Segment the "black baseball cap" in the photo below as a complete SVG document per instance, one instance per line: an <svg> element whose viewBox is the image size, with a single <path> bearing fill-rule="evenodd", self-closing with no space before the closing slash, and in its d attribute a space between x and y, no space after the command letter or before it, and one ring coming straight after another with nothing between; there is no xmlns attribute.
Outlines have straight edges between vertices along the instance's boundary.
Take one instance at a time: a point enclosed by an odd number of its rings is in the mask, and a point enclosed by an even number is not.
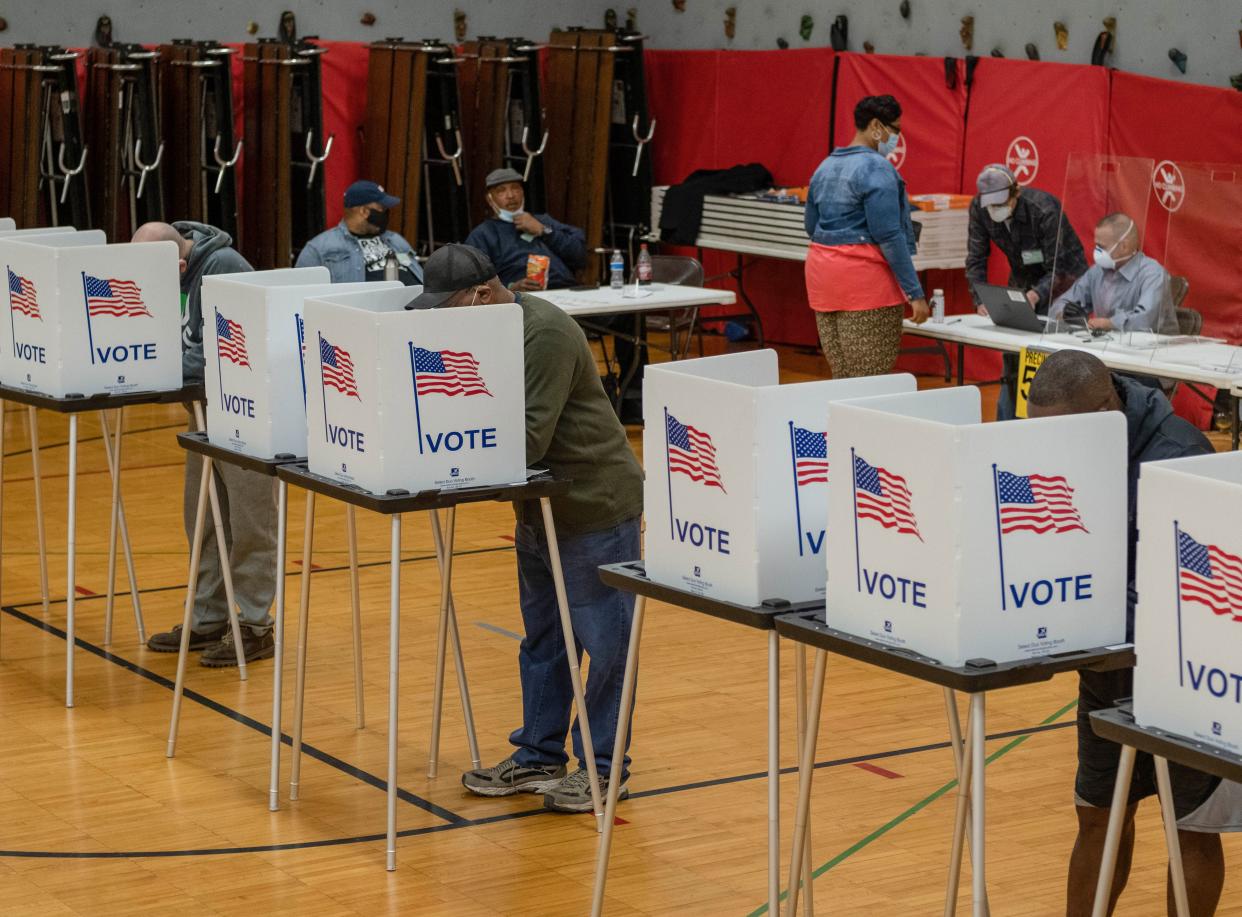
<svg viewBox="0 0 1242 917"><path fill-rule="evenodd" d="M484 284L498 275L490 259L480 250L464 244L450 244L440 248L430 256L424 266L423 292L404 308L411 310L437 308L461 290Z"/></svg>
<svg viewBox="0 0 1242 917"><path fill-rule="evenodd" d="M379 203L386 209L390 209L400 204L400 199L385 192L382 186L374 182L363 180L359 180L350 185L345 191L344 200L344 207L349 208L374 203Z"/></svg>

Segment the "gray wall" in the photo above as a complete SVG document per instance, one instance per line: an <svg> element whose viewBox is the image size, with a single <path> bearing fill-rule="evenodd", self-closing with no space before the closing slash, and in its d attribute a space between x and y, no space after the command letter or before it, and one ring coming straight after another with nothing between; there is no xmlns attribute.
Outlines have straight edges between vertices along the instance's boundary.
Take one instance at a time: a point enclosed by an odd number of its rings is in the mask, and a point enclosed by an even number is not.
<svg viewBox="0 0 1242 917"><path fill-rule="evenodd" d="M96 17L105 10L113 17L117 39L150 43L177 37L243 41L247 22L258 20L261 35L273 35L281 8L296 11L301 32L333 39L367 41L388 36L453 38L453 12L458 7L469 15L469 34L519 35L542 39L553 26L602 25L604 10L613 5L623 22L627 6L637 7L639 24L655 48L702 48L771 49L782 36L794 47L827 44L831 19L840 12L849 15L851 50L862 50L863 41L871 41L879 53L963 55L958 32L962 15L975 15L974 54L987 55L997 45L1010 57L1022 57L1025 43L1035 41L1044 60L1087 63L1103 17L1113 14L1118 19L1117 48L1111 63L1119 69L1172 79L1229 87L1229 74L1242 73L1242 4L1235 0L1051 0L909 0L913 11L908 21L898 16L899 0L842 0L823 6L800 0L685 0L685 12L677 13L671 0L425 0L417 4L392 0L285 0L271 5L251 0L113 0L84 3L71 0L27 0L0 10L9 19L9 31L0 34L1 43L31 42L79 45L89 43ZM1169 47L1178 47L1189 56L1188 73L1183 77L1167 57ZM1057 51L1052 24L1059 19L1069 27L1069 48ZM737 8L737 32L731 42L724 35L725 8ZM809 42L797 34L802 14L810 12L816 22ZM364 10L378 17L374 27L359 24Z"/></svg>

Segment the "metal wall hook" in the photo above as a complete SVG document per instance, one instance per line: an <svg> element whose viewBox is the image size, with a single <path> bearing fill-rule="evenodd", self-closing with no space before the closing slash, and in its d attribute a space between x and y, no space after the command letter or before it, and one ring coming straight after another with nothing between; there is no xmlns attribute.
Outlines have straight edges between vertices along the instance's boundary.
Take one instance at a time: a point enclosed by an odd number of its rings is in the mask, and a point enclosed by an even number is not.
<svg viewBox="0 0 1242 917"><path fill-rule="evenodd" d="M652 140L657 123L656 119L652 119L649 123L648 129L645 137L640 134L638 129L639 121L639 115L635 114L632 123L632 134L637 144L637 148L632 173L632 177L637 177L643 150L646 144Z"/></svg>
<svg viewBox="0 0 1242 917"><path fill-rule="evenodd" d="M214 141L213 150L213 156L218 169L218 175L213 193L220 194L226 170L235 166L240 156L244 142L244 140L238 140L230 160L224 160L220 154L222 135L217 134Z"/></svg>
<svg viewBox="0 0 1242 917"><path fill-rule="evenodd" d="M87 155L87 145L83 145L79 163L75 168L69 169L66 165L64 159L66 144L62 143L58 152L58 165L63 177L63 187L59 203L64 204L67 198L70 181L72 177L82 172L86 163Z"/></svg>
<svg viewBox="0 0 1242 917"><path fill-rule="evenodd" d="M458 186L463 184L460 162L463 152L462 136L459 129L455 129L454 133L457 147L456 151L451 155L446 151L441 134L437 133L435 137L435 142L441 157L449 162L453 169L455 179Z"/></svg>
<svg viewBox="0 0 1242 917"><path fill-rule="evenodd" d="M135 197L139 200L142 196L148 174L159 167L164 149L164 143L160 142L157 149L157 154L153 162L149 164L144 163L141 159L142 140L138 139L135 143L133 163L141 172L138 186Z"/></svg>
<svg viewBox="0 0 1242 917"><path fill-rule="evenodd" d="M311 166L308 176L306 188L311 189L319 165L329 159L334 140L334 134L330 134L325 145L321 156L317 156L312 152L313 130L307 132L305 147L306 157Z"/></svg>
<svg viewBox="0 0 1242 917"><path fill-rule="evenodd" d="M529 126L524 126L522 134L521 143L522 148L527 157L526 164L523 173L523 182L527 181L533 164L534 159L543 154L546 148L549 134L546 129L543 133L541 142L538 148L534 150L530 149L527 143L529 131Z"/></svg>

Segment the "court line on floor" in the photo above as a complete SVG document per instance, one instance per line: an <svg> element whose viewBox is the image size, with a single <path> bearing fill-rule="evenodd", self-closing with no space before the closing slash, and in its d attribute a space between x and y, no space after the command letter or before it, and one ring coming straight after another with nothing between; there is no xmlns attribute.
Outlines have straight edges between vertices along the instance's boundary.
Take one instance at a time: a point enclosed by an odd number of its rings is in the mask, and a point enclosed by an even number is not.
<svg viewBox="0 0 1242 917"><path fill-rule="evenodd" d="M144 428L124 429L124 436L133 434L158 431L177 428L182 430L186 429L186 425L182 423L177 423ZM51 443L40 443L40 453L50 449L67 447L67 440ZM3 457L7 459L13 457L29 454L32 450L28 448L3 453ZM78 438L79 447L86 443L99 441L103 439L102 434ZM17 410L24 411L24 406ZM10 413L7 409L5 413Z"/></svg>
<svg viewBox="0 0 1242 917"><path fill-rule="evenodd" d="M175 689L174 682L163 676L123 657L114 654L76 636L74 645L170 691ZM305 754L349 776L378 789L387 791L387 781L303 741L302 748ZM264 735L270 739L272 734L270 726L260 722L186 686L183 696L188 699ZM401 800L438 817L451 824L465 823L466 818L399 787L396 792ZM9 606L4 606L2 610L12 616L62 640L67 640L66 631ZM291 736L282 732L282 743L292 746Z"/></svg>
<svg viewBox="0 0 1242 917"><path fill-rule="evenodd" d="M828 872L955 788L959 781L953 779L914 804L898 815L837 855L812 871L812 881ZM1002 747L986 757L985 764L991 764L1025 742L1032 735L1046 730L1050 727L1063 728L1076 725L1075 721L1056 723L1061 717L1076 707L1078 703L1076 698L1042 721L1040 726L1018 735ZM768 912L768 904L764 903L749 913L746 917L760 917ZM788 899L788 889L780 893L780 902ZM997 737L988 736L989 740Z"/></svg>

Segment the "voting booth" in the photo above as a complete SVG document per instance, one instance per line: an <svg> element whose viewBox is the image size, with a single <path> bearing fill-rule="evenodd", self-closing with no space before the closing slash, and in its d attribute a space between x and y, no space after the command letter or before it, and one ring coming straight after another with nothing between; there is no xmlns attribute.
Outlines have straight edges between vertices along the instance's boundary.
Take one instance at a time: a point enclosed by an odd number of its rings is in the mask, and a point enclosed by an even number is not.
<svg viewBox="0 0 1242 917"><path fill-rule="evenodd" d="M1139 481L1137 580L1138 601L1135 618L1134 718L1140 727L1155 727L1233 752L1242 752L1242 532L1237 521L1242 515L1242 453L1233 452L1144 464Z"/></svg>
<svg viewBox="0 0 1242 917"><path fill-rule="evenodd" d="M15 230L16 228L16 223L11 217L0 217L0 232Z"/></svg>
<svg viewBox="0 0 1242 917"><path fill-rule="evenodd" d="M826 618L830 627L959 666L976 658L1001 663L1125 641L1127 512L1126 499L1126 423L1120 412L1097 413L1003 423L981 424L979 389L959 387L833 403L828 407L829 461L835 472L829 489Z"/></svg>
<svg viewBox="0 0 1242 917"><path fill-rule="evenodd" d="M369 289L404 289L399 282L331 284L327 267L300 268L204 276L202 290L204 371L207 400L206 423L210 443L258 458L272 458L280 453L303 457L307 449L306 386L302 356L304 341L303 302L309 297Z"/></svg>
<svg viewBox="0 0 1242 917"><path fill-rule="evenodd" d="M835 434L825 427L827 404L836 399L916 390L915 380L909 375L779 385L776 351L764 350L648 366L644 377L645 563L650 579L702 595L753 607L775 597L798 603L824 598L824 547L829 471L826 444Z"/></svg>
<svg viewBox="0 0 1242 917"><path fill-rule="evenodd" d="M0 382L49 396L84 395L175 390L182 387L180 294L177 245L171 242L107 245L102 231L65 231L0 237L0 258L6 269L9 313L0 333Z"/></svg>
<svg viewBox="0 0 1242 917"><path fill-rule="evenodd" d="M406 287L324 295L306 300L304 369L307 385L307 454L310 471L376 493L518 483L525 481L525 415L522 313L517 303L412 311L404 308L421 289Z"/></svg>

